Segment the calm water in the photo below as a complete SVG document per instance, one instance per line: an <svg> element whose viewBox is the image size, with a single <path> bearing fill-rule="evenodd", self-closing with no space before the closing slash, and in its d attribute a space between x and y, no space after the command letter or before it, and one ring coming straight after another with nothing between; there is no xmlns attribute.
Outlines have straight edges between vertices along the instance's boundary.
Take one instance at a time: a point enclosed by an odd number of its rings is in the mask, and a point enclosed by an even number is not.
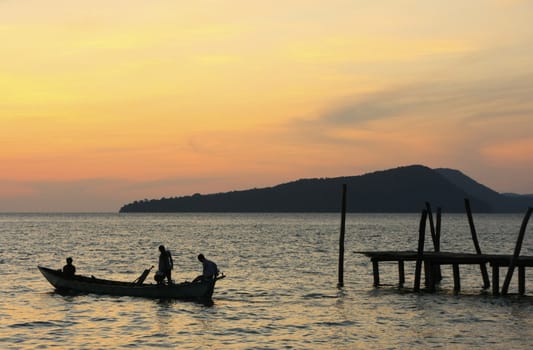
<svg viewBox="0 0 533 350"><path fill-rule="evenodd" d="M451 268L443 267L444 280L437 294L417 294L396 289L397 265L381 265L381 282L391 284L375 290L372 286L372 269L368 259L352 252L361 250L416 249L418 215L377 214L373 215L351 214L347 216L345 270L345 288L339 291L336 287L340 215L328 214L184 214L150 215L89 214L76 215L0 214L0 349L104 349L150 348L209 349L343 349L466 348L529 349L533 338L533 272L527 271L526 296L494 297L481 291L479 268L461 268L463 293L454 297ZM139 298L87 295L69 296L57 295L36 269L37 264L60 268L66 256L73 256L79 274L133 281L145 268L157 263L157 246L163 242L173 253L176 266L173 276L176 281L191 280L201 270L195 256L200 252L215 261L228 277L217 284L212 308L189 302L152 300ZM486 253L512 253L523 215L475 215L481 247ZM474 252L465 215L443 215L442 250ZM530 224L521 254L533 255L533 233ZM406 264L407 285L412 286L414 265ZM514 277L511 292L518 291Z"/></svg>

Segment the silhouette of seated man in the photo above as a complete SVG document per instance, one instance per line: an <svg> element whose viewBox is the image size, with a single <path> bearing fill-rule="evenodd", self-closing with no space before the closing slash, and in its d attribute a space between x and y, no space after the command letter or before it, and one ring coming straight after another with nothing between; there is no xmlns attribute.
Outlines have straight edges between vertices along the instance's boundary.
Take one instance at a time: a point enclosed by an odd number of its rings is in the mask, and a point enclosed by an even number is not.
<svg viewBox="0 0 533 350"><path fill-rule="evenodd" d="M203 267L203 270L202 275L196 277L193 281L194 282L205 280L211 280L215 278L219 275L219 271L217 266L214 262L207 259L205 257L202 253L198 255L198 260L202 263Z"/></svg>
<svg viewBox="0 0 533 350"><path fill-rule="evenodd" d="M67 264L63 267L63 274L68 277L72 277L75 275L76 269L74 265L72 264L73 260L71 257L66 258L66 260Z"/></svg>

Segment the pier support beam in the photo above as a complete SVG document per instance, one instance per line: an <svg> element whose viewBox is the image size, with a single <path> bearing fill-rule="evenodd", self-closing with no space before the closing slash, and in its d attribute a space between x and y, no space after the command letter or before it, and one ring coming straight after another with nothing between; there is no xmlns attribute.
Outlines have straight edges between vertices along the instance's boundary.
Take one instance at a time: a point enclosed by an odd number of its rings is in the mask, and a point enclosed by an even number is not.
<svg viewBox="0 0 533 350"><path fill-rule="evenodd" d="M436 286L437 282L439 282L437 271L437 267L441 268L440 267L440 265L429 263L426 259L425 263L427 266L426 284L429 291L434 292L436 291Z"/></svg>
<svg viewBox="0 0 533 350"><path fill-rule="evenodd" d="M440 252L440 219L441 221L440 212L440 208L438 208L437 213L437 225L435 226L433 219L433 215L430 203L426 201L426 209L428 213L428 217L430 226L430 230L434 248L434 252ZM441 281L442 277L440 265L436 264L432 265L430 270L426 270L431 276L425 275L431 279L432 279L432 283L435 284Z"/></svg>
<svg viewBox="0 0 533 350"><path fill-rule="evenodd" d="M505 295L507 294L510 283L518 257L519 256L524 237L526 230L527 224L532 213L533 209L530 207L526 213L521 226L517 240L513 256L512 256L504 282L502 288L502 294Z"/></svg>
<svg viewBox="0 0 533 350"><path fill-rule="evenodd" d="M404 262L403 260L399 260L398 263L399 281L399 287L402 288L405 282L405 275Z"/></svg>
<svg viewBox="0 0 533 350"><path fill-rule="evenodd" d="M493 295L499 295L499 270L500 266L495 264L493 264L492 267L492 291Z"/></svg>
<svg viewBox="0 0 533 350"><path fill-rule="evenodd" d="M459 264L453 264L453 269L454 287L454 291L456 294L460 292L461 287L460 280L460 275Z"/></svg>
<svg viewBox="0 0 533 350"><path fill-rule="evenodd" d="M477 234L474 223L470 206L469 200L465 198L465 208L466 210L472 238L476 252L478 255L482 254L477 236ZM485 289L490 287L490 282L485 262L480 265L483 282L483 288Z"/></svg>
<svg viewBox="0 0 533 350"><path fill-rule="evenodd" d="M518 281L519 293L520 295L524 295L525 293L525 267L523 266L519 266L518 268L518 272L519 276Z"/></svg>
<svg viewBox="0 0 533 350"><path fill-rule="evenodd" d="M379 271L379 261L375 259L372 260L373 269L373 273L374 287L379 287L380 282Z"/></svg>
<svg viewBox="0 0 533 350"><path fill-rule="evenodd" d="M427 211L424 209L422 212L419 228L419 237L418 244L417 257L415 269L415 273L414 290L416 292L420 291L420 287L421 273L423 259L424 247L425 233L426 227Z"/></svg>

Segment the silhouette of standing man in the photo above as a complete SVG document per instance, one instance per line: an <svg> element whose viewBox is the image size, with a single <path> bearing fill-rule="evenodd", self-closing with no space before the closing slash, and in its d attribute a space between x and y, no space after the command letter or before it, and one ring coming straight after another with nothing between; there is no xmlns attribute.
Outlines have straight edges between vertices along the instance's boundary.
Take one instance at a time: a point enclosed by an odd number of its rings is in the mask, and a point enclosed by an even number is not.
<svg viewBox="0 0 533 350"><path fill-rule="evenodd" d="M172 257L170 251L166 250L163 244L158 247L160 252L158 270L162 272L167 279L169 285L170 284L172 283L171 276L171 271L173 268L173 262Z"/></svg>

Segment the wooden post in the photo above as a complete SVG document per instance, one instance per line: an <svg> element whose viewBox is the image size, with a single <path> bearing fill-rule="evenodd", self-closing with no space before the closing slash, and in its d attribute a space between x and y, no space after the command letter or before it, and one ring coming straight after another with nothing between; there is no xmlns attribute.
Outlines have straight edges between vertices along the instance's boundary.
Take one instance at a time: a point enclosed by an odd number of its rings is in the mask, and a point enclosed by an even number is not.
<svg viewBox="0 0 533 350"><path fill-rule="evenodd" d="M403 260L399 260L398 262L399 278L399 287L402 288L405 282L405 275L404 262Z"/></svg>
<svg viewBox="0 0 533 350"><path fill-rule="evenodd" d="M482 254L479 244L471 210L469 200L465 198L465 206L466 210L472 238L476 252L479 256ZM481 263L480 268L483 280L483 288L490 288L490 282L487 270L485 263Z"/></svg>
<svg viewBox="0 0 533 350"><path fill-rule="evenodd" d="M460 277L459 264L455 263L454 265L453 263L453 269L454 287L454 291L455 293L459 293L461 288L460 279Z"/></svg>
<svg viewBox="0 0 533 350"><path fill-rule="evenodd" d="M435 265L427 260L425 260L424 264L428 264L427 265L428 274L426 276L427 280L426 281L426 286L428 287L429 291L434 292L436 289L436 269L437 265Z"/></svg>
<svg viewBox="0 0 533 350"><path fill-rule="evenodd" d="M338 283L337 287L340 288L344 286L344 251L345 229L346 207L346 195L347 185L343 183L342 190L342 198L341 221L340 233L339 246L339 251L338 274Z"/></svg>
<svg viewBox="0 0 533 350"><path fill-rule="evenodd" d="M499 270L500 266L496 264L493 264L492 267L492 285L493 295L499 295Z"/></svg>
<svg viewBox="0 0 533 350"><path fill-rule="evenodd" d="M420 286L421 272L423 256L424 248L425 233L426 227L427 211L424 209L422 212L419 228L419 237L418 242L417 257L415 269L414 291L417 292L420 290Z"/></svg>
<svg viewBox="0 0 533 350"><path fill-rule="evenodd" d="M524 295L525 293L525 266L519 266L518 268L519 274L518 285L519 289L519 293L520 295Z"/></svg>
<svg viewBox="0 0 533 350"><path fill-rule="evenodd" d="M436 247L437 247L436 251L440 253L440 248L441 228L441 216L442 218L441 212L441 208L439 207L437 208L436 221ZM435 265L437 266L436 273L436 278L439 283L442 279L442 274L440 265Z"/></svg>
<svg viewBox="0 0 533 350"><path fill-rule="evenodd" d="M433 220L433 216L430 204L431 203L427 202L425 203L430 226L430 230L433 243L434 247L434 251L437 252L438 246L436 240L436 234L434 222Z"/></svg>
<svg viewBox="0 0 533 350"><path fill-rule="evenodd" d="M440 251L440 247L441 229L441 216L442 218L441 212L441 208L439 207L437 208L436 221L436 239L438 250L439 251Z"/></svg>
<svg viewBox="0 0 533 350"><path fill-rule="evenodd" d="M380 283L379 270L379 261L376 259L372 259L373 269L374 287L378 288Z"/></svg>
<svg viewBox="0 0 533 350"><path fill-rule="evenodd" d="M519 256L522 244L529 219L533 210L533 208L529 207L527 212L523 220L519 233L514 252L509 265L505 280L502 287L502 294L505 295L507 294L514 269L518 256Z"/></svg>
<svg viewBox="0 0 533 350"><path fill-rule="evenodd" d="M432 276L432 272L431 270L432 266L429 264L427 260L424 260L424 286L427 288L431 287L430 286L431 280L433 280Z"/></svg>
<svg viewBox="0 0 533 350"><path fill-rule="evenodd" d="M433 216L430 203L426 201L426 208L428 215L430 225L430 229L435 252L440 252L440 245L441 213L440 208L438 208L437 215L437 228L436 228L433 220ZM432 264L431 269L427 270L433 276L428 276L432 283L434 284L442 280L441 274L441 270L440 265L436 264Z"/></svg>

